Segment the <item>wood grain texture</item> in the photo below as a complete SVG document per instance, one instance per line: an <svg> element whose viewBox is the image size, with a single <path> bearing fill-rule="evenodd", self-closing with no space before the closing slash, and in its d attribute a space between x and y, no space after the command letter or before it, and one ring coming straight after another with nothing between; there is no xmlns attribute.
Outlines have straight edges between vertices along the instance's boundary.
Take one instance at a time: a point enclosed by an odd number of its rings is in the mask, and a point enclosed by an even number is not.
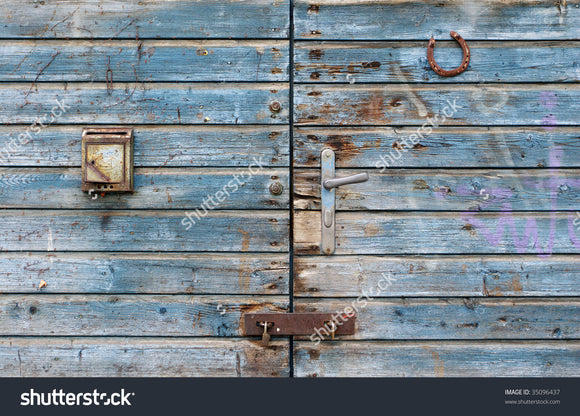
<svg viewBox="0 0 580 416"><path fill-rule="evenodd" d="M184 338L40 338L0 338L0 373L5 377L288 377L288 341L275 341L267 348L252 340L194 339Z"/></svg>
<svg viewBox="0 0 580 416"><path fill-rule="evenodd" d="M580 345L579 341L505 342L340 342L326 343L316 346L306 342L298 342L294 355L296 377L578 377L580 365Z"/></svg>
<svg viewBox="0 0 580 416"><path fill-rule="evenodd" d="M454 168L468 167L473 168L508 168L515 167L526 168L549 167L580 167L580 160L575 156L580 150L580 133L576 127L557 127L552 128L538 127L442 127L434 129L415 145L409 147L401 143L411 135L417 133L417 128L393 128L389 127L373 128L328 128L300 127L296 129L294 137L294 162L297 167L320 168L320 154L326 147L336 152L336 167L341 168L375 168L384 164L389 167Z"/></svg>
<svg viewBox="0 0 580 416"><path fill-rule="evenodd" d="M288 297L235 297L231 296L143 295L43 295L34 296L12 295L3 295L0 301L0 308L3 318L0 322L0 335L15 336L167 336L237 337L242 335L242 326L240 320L243 314L249 312L286 312L288 308Z"/></svg>
<svg viewBox="0 0 580 416"><path fill-rule="evenodd" d="M176 167L247 167L252 163L254 158L263 162L265 166L289 166L289 127L263 126L177 126L150 125L134 127L134 167ZM31 137L25 136L23 144L18 137L27 131L27 126L0 126L0 148L5 150L0 152L0 164L4 166L48 166L81 167L80 141L83 126L49 126L39 132L30 131Z"/></svg>
<svg viewBox="0 0 580 416"><path fill-rule="evenodd" d="M486 42L469 42L472 59L467 70L459 76L450 78L438 76L430 67L426 57L427 39L423 42L377 42L373 43L315 42L298 42L295 51L295 81L302 83L384 83L388 82L401 83L433 82L440 83L475 82L576 82L580 80L580 66L576 61L579 42ZM456 68L462 61L462 50L455 41L436 41L435 58L440 67L447 69Z"/></svg>
<svg viewBox="0 0 580 416"><path fill-rule="evenodd" d="M578 254L580 250L580 232L573 227L574 213L559 212L549 213L536 212L524 213L515 212L485 213L466 212L456 213L417 212L413 213L381 212L338 212L336 216L336 254L502 254L535 254L548 257L552 254ZM319 211L295 211L294 247L298 254L319 254L321 217Z"/></svg>
<svg viewBox="0 0 580 416"><path fill-rule="evenodd" d="M580 277L579 256L554 255L547 259L541 259L536 256L511 256L399 256L395 257L383 256L350 256L334 257L320 256L295 258L294 293L296 297L358 297L361 293L375 291L379 284L386 287L380 296L388 297L405 296L416 297L487 296L493 297L514 296L580 296L580 288L578 284Z"/></svg>
<svg viewBox="0 0 580 416"><path fill-rule="evenodd" d="M318 312L349 313L345 308L356 311L356 330L354 335L341 335L339 339L376 340L421 340L532 339L575 339L580 335L580 302L577 298L541 299L479 299L475 298L419 299L379 299L372 296L381 290L377 288L369 293L360 293L360 298L324 299L298 299L295 303L295 312ZM315 341L318 335L308 338Z"/></svg>
<svg viewBox="0 0 580 416"><path fill-rule="evenodd" d="M133 251L248 252L288 252L288 229L289 215L287 211L212 211L198 220L192 215L196 223L188 231L183 223L186 213L182 211L69 211L33 210L27 211L11 210L2 212L0 224L0 233L3 237L0 243L0 251L101 251L110 252Z"/></svg>
<svg viewBox="0 0 580 416"><path fill-rule="evenodd" d="M428 118L433 118L434 125L528 125L552 127L558 125L576 125L580 123L577 108L580 101L580 84L508 84L498 85L490 84L468 85L457 84L447 85L375 85L298 85L295 89L295 123L303 125L414 125L430 127Z"/></svg>
<svg viewBox="0 0 580 416"><path fill-rule="evenodd" d="M169 253L157 254L113 253L0 253L0 293L71 293L112 294L116 293L139 294L190 294L279 295L288 294L289 268L289 254L221 254L211 253L203 254ZM46 281L46 286L40 288L40 280Z"/></svg>
<svg viewBox="0 0 580 416"><path fill-rule="evenodd" d="M119 82L134 82L136 78L142 81L205 81L288 81L288 43L281 41L190 41L183 40L167 41L139 41L135 40L113 41L32 41L4 41L0 47L0 81L11 81L106 82L108 69L113 80Z"/></svg>
<svg viewBox="0 0 580 416"><path fill-rule="evenodd" d="M580 170L559 169L539 170L454 170L450 171L389 169L382 173L378 171L371 171L369 181L353 186L340 187L336 189L336 208L340 210L392 210L457 211L574 211L580 209ZM321 200L320 170L296 170L294 176L294 209L320 210ZM342 177L355 174L360 171L338 169L335 177Z"/></svg>
<svg viewBox="0 0 580 416"><path fill-rule="evenodd" d="M132 83L114 83L110 96L105 84L76 83L72 84L49 83L45 84L0 84L0 123L9 124L31 124L44 117L44 124L182 124L282 124L288 122L288 84L257 84L245 83L241 84L167 83L159 84L136 81ZM269 107L271 101L278 101L281 105L281 111L277 113L271 111ZM67 106L66 112L58 108L57 101Z"/></svg>
<svg viewBox="0 0 580 416"><path fill-rule="evenodd" d="M97 2L89 0L59 1L40 3L34 0L7 0L2 3L0 24L3 28L1 38L102 38L106 39L115 38L135 39L156 38L281 38L287 37L289 23L288 2L284 0L215 1L211 0L174 0L169 2L162 0L149 0L145 2L134 0L120 2L113 0L104 0Z"/></svg>
<svg viewBox="0 0 580 416"><path fill-rule="evenodd" d="M203 212L202 204L215 205L208 202L210 196L217 205L215 209L287 209L289 203L287 170L260 169L258 164L252 164L251 171L247 169L185 168L137 168L134 172L134 194L102 194L93 199L97 192L89 194L81 191L82 172L80 168L8 168L0 169L0 207L5 208L116 209L199 209ZM274 183L281 183L284 189L281 195L272 195L268 188ZM216 192L220 192L221 203L216 197Z"/></svg>
<svg viewBox="0 0 580 416"><path fill-rule="evenodd" d="M569 0L564 4L547 0L510 0L501 2L490 0L464 0L450 3L437 0L425 0L421 1L409 0L297 0L294 11L296 38L314 39L421 40L428 40L432 35L437 39L450 39L449 32L454 30L467 40L499 40L522 39L536 40L549 39L580 39L580 13L577 0Z"/></svg>

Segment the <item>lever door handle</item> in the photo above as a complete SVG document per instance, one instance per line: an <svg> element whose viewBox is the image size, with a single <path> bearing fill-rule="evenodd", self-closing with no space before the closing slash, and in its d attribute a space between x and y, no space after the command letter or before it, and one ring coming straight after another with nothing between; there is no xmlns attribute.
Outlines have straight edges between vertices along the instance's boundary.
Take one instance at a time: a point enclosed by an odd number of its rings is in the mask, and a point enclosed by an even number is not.
<svg viewBox="0 0 580 416"><path fill-rule="evenodd" d="M369 175L365 172L341 178L335 178L335 152L329 149L325 149L321 154L321 242L320 249L323 254L330 255L334 253L335 249L335 192L334 188L345 185L365 182L369 180Z"/></svg>
<svg viewBox="0 0 580 416"><path fill-rule="evenodd" d="M323 187L328 190L344 185L360 183L365 182L369 180L369 176L367 172L353 175L341 178L330 179L323 181Z"/></svg>

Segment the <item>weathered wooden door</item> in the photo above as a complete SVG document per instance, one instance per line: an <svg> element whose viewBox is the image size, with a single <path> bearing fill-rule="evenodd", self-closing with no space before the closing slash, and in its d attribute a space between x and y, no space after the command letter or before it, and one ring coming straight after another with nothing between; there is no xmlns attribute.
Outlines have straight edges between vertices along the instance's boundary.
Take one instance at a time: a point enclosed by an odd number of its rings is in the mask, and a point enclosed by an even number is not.
<svg viewBox="0 0 580 416"><path fill-rule="evenodd" d="M431 376L578 375L580 366L579 320L580 180L579 80L580 10L576 1L342 1L338 0L162 1L5 1L0 11L0 376ZM81 129L113 125L135 128L135 192L131 194L88 194L81 191ZM356 311L356 333L338 340L274 337L268 347L241 332L242 316L249 311L343 313L347 307ZM335 151L337 178L368 171L370 181L336 189L336 253L321 255L320 156L325 148ZM454 78L441 78L432 72L426 59L426 43L432 35L437 39L436 58L444 68L454 68L462 55L448 31L458 31L468 41L472 55L469 70Z"/></svg>
<svg viewBox="0 0 580 416"><path fill-rule="evenodd" d="M289 5L287 1L186 1L15 1L8 0L0 5L0 142L2 146L0 200L0 376L289 376L289 340L277 338L267 350L255 340L241 337L239 322L243 313L255 310L287 311L289 303L289 82ZM129 194L81 193L81 129L111 125L135 128L135 193Z"/></svg>
<svg viewBox="0 0 580 416"><path fill-rule="evenodd" d="M356 334L316 345L307 339L295 342L295 376L578 376L580 365L579 253L580 249L580 129L579 49L580 11L578 2L526 1L297 1L295 9L294 142L294 310L344 313L347 307L358 309ZM336 189L336 254L329 256L320 255L320 153L326 148L336 151L336 177L369 171L370 181ZM461 61L461 48L448 34L454 30L467 39L472 54L469 70L454 78L441 78L430 69L425 48L431 35L436 38L435 58L444 69L454 69Z"/></svg>

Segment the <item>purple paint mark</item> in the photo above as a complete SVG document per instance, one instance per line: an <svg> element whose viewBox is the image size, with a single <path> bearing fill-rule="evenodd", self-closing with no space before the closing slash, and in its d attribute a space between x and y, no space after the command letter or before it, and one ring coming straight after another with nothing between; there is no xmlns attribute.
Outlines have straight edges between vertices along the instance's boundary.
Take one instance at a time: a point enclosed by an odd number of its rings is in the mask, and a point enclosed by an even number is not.
<svg viewBox="0 0 580 416"><path fill-rule="evenodd" d="M558 100L556 94L551 91L545 91L540 93L540 104L544 107L550 110L554 109L557 105ZM552 113L543 117L542 124L543 128L547 130L552 130L558 123L556 118Z"/></svg>
<svg viewBox="0 0 580 416"><path fill-rule="evenodd" d="M529 179L522 181L536 190L549 189L551 205L549 238L545 249L542 248L539 239L538 227L536 218L529 218L524 226L523 235L520 240L513 212L513 208L510 202L504 202L500 208L501 214L494 231L482 221L476 218L476 213L467 211L462 214L462 219L466 222L477 228L492 246L498 246L502 241L507 227L511 235L513 243L518 253L523 255L529 247L530 239L539 257L548 257L552 255L555 242L557 202L558 194L564 187L580 187L580 180L564 179L554 176L544 181L537 181ZM512 197L512 190L505 188L489 189L493 200L480 204L479 210L483 209L490 205ZM561 164L563 149L559 147L555 147L550 150L549 161L552 168L548 171L557 175L557 169ZM569 236L576 249L580 250L580 242L576 236L573 224L574 219L569 216L568 221ZM457 189L457 194L472 195L477 192L462 186Z"/></svg>
<svg viewBox="0 0 580 416"><path fill-rule="evenodd" d="M518 254L524 254L527 250L531 239L532 246L536 248L538 256L544 258L552 255L555 238L555 218L552 219L551 224L550 235L548 244L545 250L541 247L539 240L537 223L535 218L529 218L526 223L523 235L521 239L518 238L518 233L514 217L510 211L504 211L500 217L497 226L495 230L491 230L484 222L477 219L474 213L464 213L463 220L480 230L483 235L494 248L499 245L503 239L506 227L508 227ZM507 203L510 207L505 208L511 210L511 204Z"/></svg>
<svg viewBox="0 0 580 416"><path fill-rule="evenodd" d="M445 187L441 187L435 191L435 197L439 199L445 199L451 192L449 188Z"/></svg>
<svg viewBox="0 0 580 416"><path fill-rule="evenodd" d="M545 91L540 93L540 101L541 105L549 109L552 109L556 107L557 103L557 97L555 93L551 91Z"/></svg>
<svg viewBox="0 0 580 416"><path fill-rule="evenodd" d="M542 124L543 128L549 130L553 130L558 123L556 118L554 115L550 114L548 115L543 117Z"/></svg>

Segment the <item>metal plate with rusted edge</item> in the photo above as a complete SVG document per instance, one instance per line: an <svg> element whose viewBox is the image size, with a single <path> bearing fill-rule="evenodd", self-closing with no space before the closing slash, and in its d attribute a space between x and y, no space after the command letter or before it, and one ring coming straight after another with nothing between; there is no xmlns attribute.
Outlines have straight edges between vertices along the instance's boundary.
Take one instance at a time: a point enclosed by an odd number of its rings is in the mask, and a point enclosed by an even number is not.
<svg viewBox="0 0 580 416"><path fill-rule="evenodd" d="M268 328L268 333L272 336L311 335L325 327L327 331L331 328L333 319L337 323L335 335L352 335L355 331L355 322L356 316L347 317L346 315L327 313L252 313L244 315L244 332L246 336L261 336L264 331L263 322L273 323Z"/></svg>
<svg viewBox="0 0 580 416"><path fill-rule="evenodd" d="M82 135L82 190L100 192L133 192L133 129L121 128L84 128Z"/></svg>

